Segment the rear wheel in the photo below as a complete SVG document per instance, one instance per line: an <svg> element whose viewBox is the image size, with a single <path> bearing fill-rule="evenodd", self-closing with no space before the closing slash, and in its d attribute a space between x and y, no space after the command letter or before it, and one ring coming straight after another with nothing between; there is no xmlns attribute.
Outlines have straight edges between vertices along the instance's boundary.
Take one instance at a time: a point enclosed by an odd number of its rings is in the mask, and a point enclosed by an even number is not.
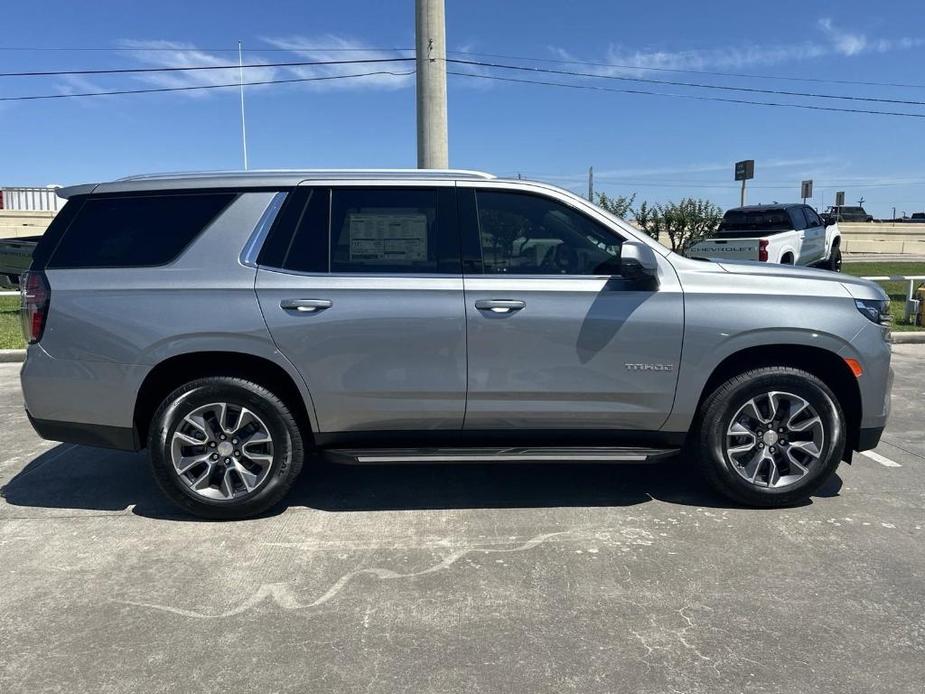
<svg viewBox="0 0 925 694"><path fill-rule="evenodd" d="M705 476L718 491L739 502L753 506L772 507L786 506L807 498L829 479L841 460L845 444L844 415L835 397L826 385L810 373L790 367L767 367L748 371L729 379L708 396L702 407L699 427L693 440L696 457Z"/></svg>
<svg viewBox="0 0 925 694"><path fill-rule="evenodd" d="M791 253L786 253L781 259L781 264L788 265L794 265L794 257Z"/></svg>
<svg viewBox="0 0 925 694"><path fill-rule="evenodd" d="M303 446L299 428L286 404L262 386L242 379L226 377L211 377L192 382L177 389L167 396L155 414L150 430L149 447L155 479L168 497L182 508L198 516L213 519L229 519L249 517L263 512L281 500L291 487L302 466Z"/></svg>

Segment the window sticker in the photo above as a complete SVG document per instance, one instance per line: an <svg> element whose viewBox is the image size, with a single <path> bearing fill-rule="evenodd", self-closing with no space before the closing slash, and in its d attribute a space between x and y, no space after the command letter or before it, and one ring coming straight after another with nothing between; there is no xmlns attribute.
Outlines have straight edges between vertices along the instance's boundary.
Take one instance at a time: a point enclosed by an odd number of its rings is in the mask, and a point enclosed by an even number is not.
<svg viewBox="0 0 925 694"><path fill-rule="evenodd" d="M427 214L418 214L350 213L348 217L349 261L391 261L410 262L427 260Z"/></svg>

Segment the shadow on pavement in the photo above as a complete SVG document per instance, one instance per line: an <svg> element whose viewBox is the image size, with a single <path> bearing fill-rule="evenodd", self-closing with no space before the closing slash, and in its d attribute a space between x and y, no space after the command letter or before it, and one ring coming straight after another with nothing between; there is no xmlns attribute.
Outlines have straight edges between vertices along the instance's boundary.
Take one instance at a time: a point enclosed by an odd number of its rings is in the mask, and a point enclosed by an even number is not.
<svg viewBox="0 0 925 694"><path fill-rule="evenodd" d="M275 515L291 507L305 507L332 512L441 509L586 507L629 506L655 500L696 507L735 508L735 504L713 492L682 456L654 465L602 464L436 464L363 466L336 464L319 457L308 460L302 474L287 498L267 515ZM190 516L175 508L159 491L149 470L146 455L61 444L34 459L0 489L0 495L10 506L39 508L117 511L132 507L135 514L153 518L191 520ZM815 496L836 497L843 483L836 474Z"/></svg>

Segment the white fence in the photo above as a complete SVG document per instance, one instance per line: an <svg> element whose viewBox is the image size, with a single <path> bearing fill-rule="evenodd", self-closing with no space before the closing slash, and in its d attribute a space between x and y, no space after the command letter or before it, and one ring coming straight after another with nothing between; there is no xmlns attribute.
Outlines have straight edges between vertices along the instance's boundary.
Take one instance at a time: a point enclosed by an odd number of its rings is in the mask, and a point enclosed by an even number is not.
<svg viewBox="0 0 925 694"><path fill-rule="evenodd" d="M0 191L0 209L20 211L58 211L66 201L56 195L57 187L2 187Z"/></svg>

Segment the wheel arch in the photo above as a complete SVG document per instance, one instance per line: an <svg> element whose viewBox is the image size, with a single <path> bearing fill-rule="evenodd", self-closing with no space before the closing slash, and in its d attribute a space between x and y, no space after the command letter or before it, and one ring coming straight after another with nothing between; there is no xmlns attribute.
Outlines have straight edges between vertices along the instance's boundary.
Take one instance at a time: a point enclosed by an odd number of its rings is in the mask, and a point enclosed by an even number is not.
<svg viewBox="0 0 925 694"><path fill-rule="evenodd" d="M820 347L789 344L775 344L745 348L728 355L716 366L703 386L698 402L696 411L700 412L705 399L721 384L730 378L749 370L769 366L784 366L801 369L815 375L833 391L846 417L846 456L850 457L852 451L857 448L862 414L861 392L856 379L844 359L834 352Z"/></svg>
<svg viewBox="0 0 925 694"><path fill-rule="evenodd" d="M141 446L146 446L151 418L159 405L168 394L178 387L195 379L212 376L233 376L256 382L274 393L288 405L302 428L306 442L311 442L315 424L311 403L293 375L282 366L263 357L245 353L221 351L202 351L179 354L163 360L153 367L145 377L137 393L133 416L133 425Z"/></svg>

